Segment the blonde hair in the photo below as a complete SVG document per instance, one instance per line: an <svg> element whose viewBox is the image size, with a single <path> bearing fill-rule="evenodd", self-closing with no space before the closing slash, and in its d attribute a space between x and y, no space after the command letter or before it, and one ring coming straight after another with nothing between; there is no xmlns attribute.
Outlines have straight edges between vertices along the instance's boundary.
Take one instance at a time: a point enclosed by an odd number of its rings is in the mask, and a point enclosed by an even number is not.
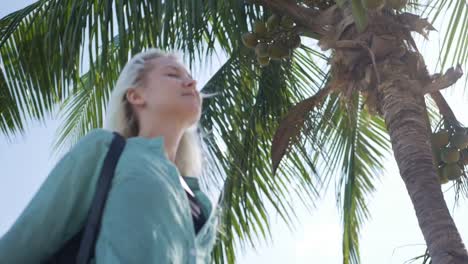
<svg viewBox="0 0 468 264"><path fill-rule="evenodd" d="M151 64L147 62L158 57L172 56L178 59L177 54L164 52L158 49L153 48L137 54L129 60L122 70L112 92L108 103L104 125L104 129L115 131L119 133L126 138L137 136L139 131L137 116L135 114L130 104L126 98L126 93L129 88L141 85L145 75L151 68ZM179 143L175 159L175 164L181 175L186 176L200 176L202 172L202 163L203 159L202 154L200 137L197 131L198 122L185 131Z"/></svg>

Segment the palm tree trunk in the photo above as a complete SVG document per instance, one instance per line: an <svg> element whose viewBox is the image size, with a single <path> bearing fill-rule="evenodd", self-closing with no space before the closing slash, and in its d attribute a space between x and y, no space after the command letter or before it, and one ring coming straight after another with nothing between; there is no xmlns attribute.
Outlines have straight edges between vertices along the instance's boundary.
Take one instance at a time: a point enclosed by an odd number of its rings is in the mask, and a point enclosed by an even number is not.
<svg viewBox="0 0 468 264"><path fill-rule="evenodd" d="M427 128L427 113L423 95L414 92L414 82L410 83L409 76L400 75L398 79L384 81L379 87L381 93L382 111L390 136L394 153L401 175L413 204L419 224L428 247L433 264L468 264L468 254L457 229L446 205L437 175L432 160L432 154L430 142L430 135ZM406 65L394 65L398 69ZM397 71L401 73L410 71Z"/></svg>
<svg viewBox="0 0 468 264"><path fill-rule="evenodd" d="M298 6L295 2L272 0L258 0L265 6L279 13L286 13L307 29L320 35L319 45L323 50L334 49L334 55L330 61L333 78L339 85L333 89L341 91L344 98L348 98L351 93L357 90L367 94L366 106L383 115L389 132L396 161L414 207L417 218L434 264L468 264L468 254L446 205L433 161L428 124L428 118L423 94L435 92L430 89L424 90L422 86L432 83L423 60L411 35L411 31L420 32L433 29L432 25L415 15L407 13L395 14L391 12L371 12L367 14L369 25L362 33L355 26L351 1L344 1L340 7L334 6L320 12Z"/></svg>

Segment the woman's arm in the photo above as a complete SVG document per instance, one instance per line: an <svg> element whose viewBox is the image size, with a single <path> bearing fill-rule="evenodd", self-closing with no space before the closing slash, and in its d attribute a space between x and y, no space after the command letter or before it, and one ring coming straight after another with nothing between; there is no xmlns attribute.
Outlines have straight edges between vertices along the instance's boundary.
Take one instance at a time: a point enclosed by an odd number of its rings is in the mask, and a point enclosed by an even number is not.
<svg viewBox="0 0 468 264"><path fill-rule="evenodd" d="M96 132L91 132L80 141L74 148L59 160L44 182L9 230L0 240L0 263L39 263L50 256L78 231L84 222L91 203L99 171L95 167L105 156L106 144L100 144Z"/></svg>

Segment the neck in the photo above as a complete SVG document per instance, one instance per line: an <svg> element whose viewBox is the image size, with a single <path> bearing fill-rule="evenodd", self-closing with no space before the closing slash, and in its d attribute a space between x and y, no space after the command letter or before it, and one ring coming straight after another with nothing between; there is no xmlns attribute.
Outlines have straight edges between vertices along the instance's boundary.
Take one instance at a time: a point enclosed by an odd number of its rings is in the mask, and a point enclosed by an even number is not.
<svg viewBox="0 0 468 264"><path fill-rule="evenodd" d="M182 124L179 124L175 122L170 122L159 119L154 121L154 118L150 120L146 119L141 120L139 132L138 136L148 138L152 138L160 136L164 137L164 147L167 158L175 164L175 158L178 146L184 132L185 128Z"/></svg>

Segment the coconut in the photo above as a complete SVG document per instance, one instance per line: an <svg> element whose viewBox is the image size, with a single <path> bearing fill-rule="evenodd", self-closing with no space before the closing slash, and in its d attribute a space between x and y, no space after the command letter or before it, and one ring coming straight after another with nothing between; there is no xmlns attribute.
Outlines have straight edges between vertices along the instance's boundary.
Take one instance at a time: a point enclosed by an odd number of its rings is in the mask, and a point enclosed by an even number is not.
<svg viewBox="0 0 468 264"><path fill-rule="evenodd" d="M438 167L441 162L441 157L440 159L441 153L441 152L440 148L436 148L432 147L433 161L434 164L437 169Z"/></svg>
<svg viewBox="0 0 468 264"><path fill-rule="evenodd" d="M446 147L441 149L441 160L446 163L454 163L459 161L460 157L460 153L457 148L451 147Z"/></svg>
<svg viewBox="0 0 468 264"><path fill-rule="evenodd" d="M294 26L294 22L291 18L287 16L283 16L281 19L280 25L284 28L289 29L290 29Z"/></svg>
<svg viewBox="0 0 468 264"><path fill-rule="evenodd" d="M271 58L277 60L279 60L289 55L289 49L283 45L279 43L274 43L268 47L268 53Z"/></svg>
<svg viewBox="0 0 468 264"><path fill-rule="evenodd" d="M265 23L261 21L255 21L254 26L254 32L258 34L266 34L267 32L267 27Z"/></svg>
<svg viewBox="0 0 468 264"><path fill-rule="evenodd" d="M293 36L289 38L288 45L290 48L295 49L300 47L301 43L301 39L299 35L298 34L294 34Z"/></svg>
<svg viewBox="0 0 468 264"><path fill-rule="evenodd" d="M447 178L446 175L443 174L443 168L439 168L441 169L438 169L438 177L441 184L445 184L449 182L448 176Z"/></svg>
<svg viewBox="0 0 468 264"><path fill-rule="evenodd" d="M468 165L468 149L465 149L461 151L461 156L460 160L463 165Z"/></svg>
<svg viewBox="0 0 468 264"><path fill-rule="evenodd" d="M450 139L450 141L451 145L458 148L459 149L464 149L468 147L468 135L464 133L456 132L455 135L454 133Z"/></svg>
<svg viewBox="0 0 468 264"><path fill-rule="evenodd" d="M436 148L440 148L446 146L449 142L449 132L445 130L441 130L441 131L432 134L431 137L431 141L432 145Z"/></svg>
<svg viewBox="0 0 468 264"><path fill-rule="evenodd" d="M257 62L263 67L269 65L270 59L267 55L266 57L257 57Z"/></svg>
<svg viewBox="0 0 468 264"><path fill-rule="evenodd" d="M243 43L246 47L253 48L257 45L258 41L257 35L255 33L247 32L243 34L241 38Z"/></svg>
<svg viewBox="0 0 468 264"><path fill-rule="evenodd" d="M266 43L259 43L255 48L255 52L258 58L259 57L268 57L268 44Z"/></svg>
<svg viewBox="0 0 468 264"><path fill-rule="evenodd" d="M443 167L442 168L442 173L441 175L444 179L445 177L448 178L450 180L455 180L459 178L463 173L463 171L461 167L457 164L456 163L452 164L448 164Z"/></svg>
<svg viewBox="0 0 468 264"><path fill-rule="evenodd" d="M278 15L274 14L268 18L268 19L266 23L267 25L267 29L270 31L272 31L278 28L280 24L281 20L281 19Z"/></svg>

